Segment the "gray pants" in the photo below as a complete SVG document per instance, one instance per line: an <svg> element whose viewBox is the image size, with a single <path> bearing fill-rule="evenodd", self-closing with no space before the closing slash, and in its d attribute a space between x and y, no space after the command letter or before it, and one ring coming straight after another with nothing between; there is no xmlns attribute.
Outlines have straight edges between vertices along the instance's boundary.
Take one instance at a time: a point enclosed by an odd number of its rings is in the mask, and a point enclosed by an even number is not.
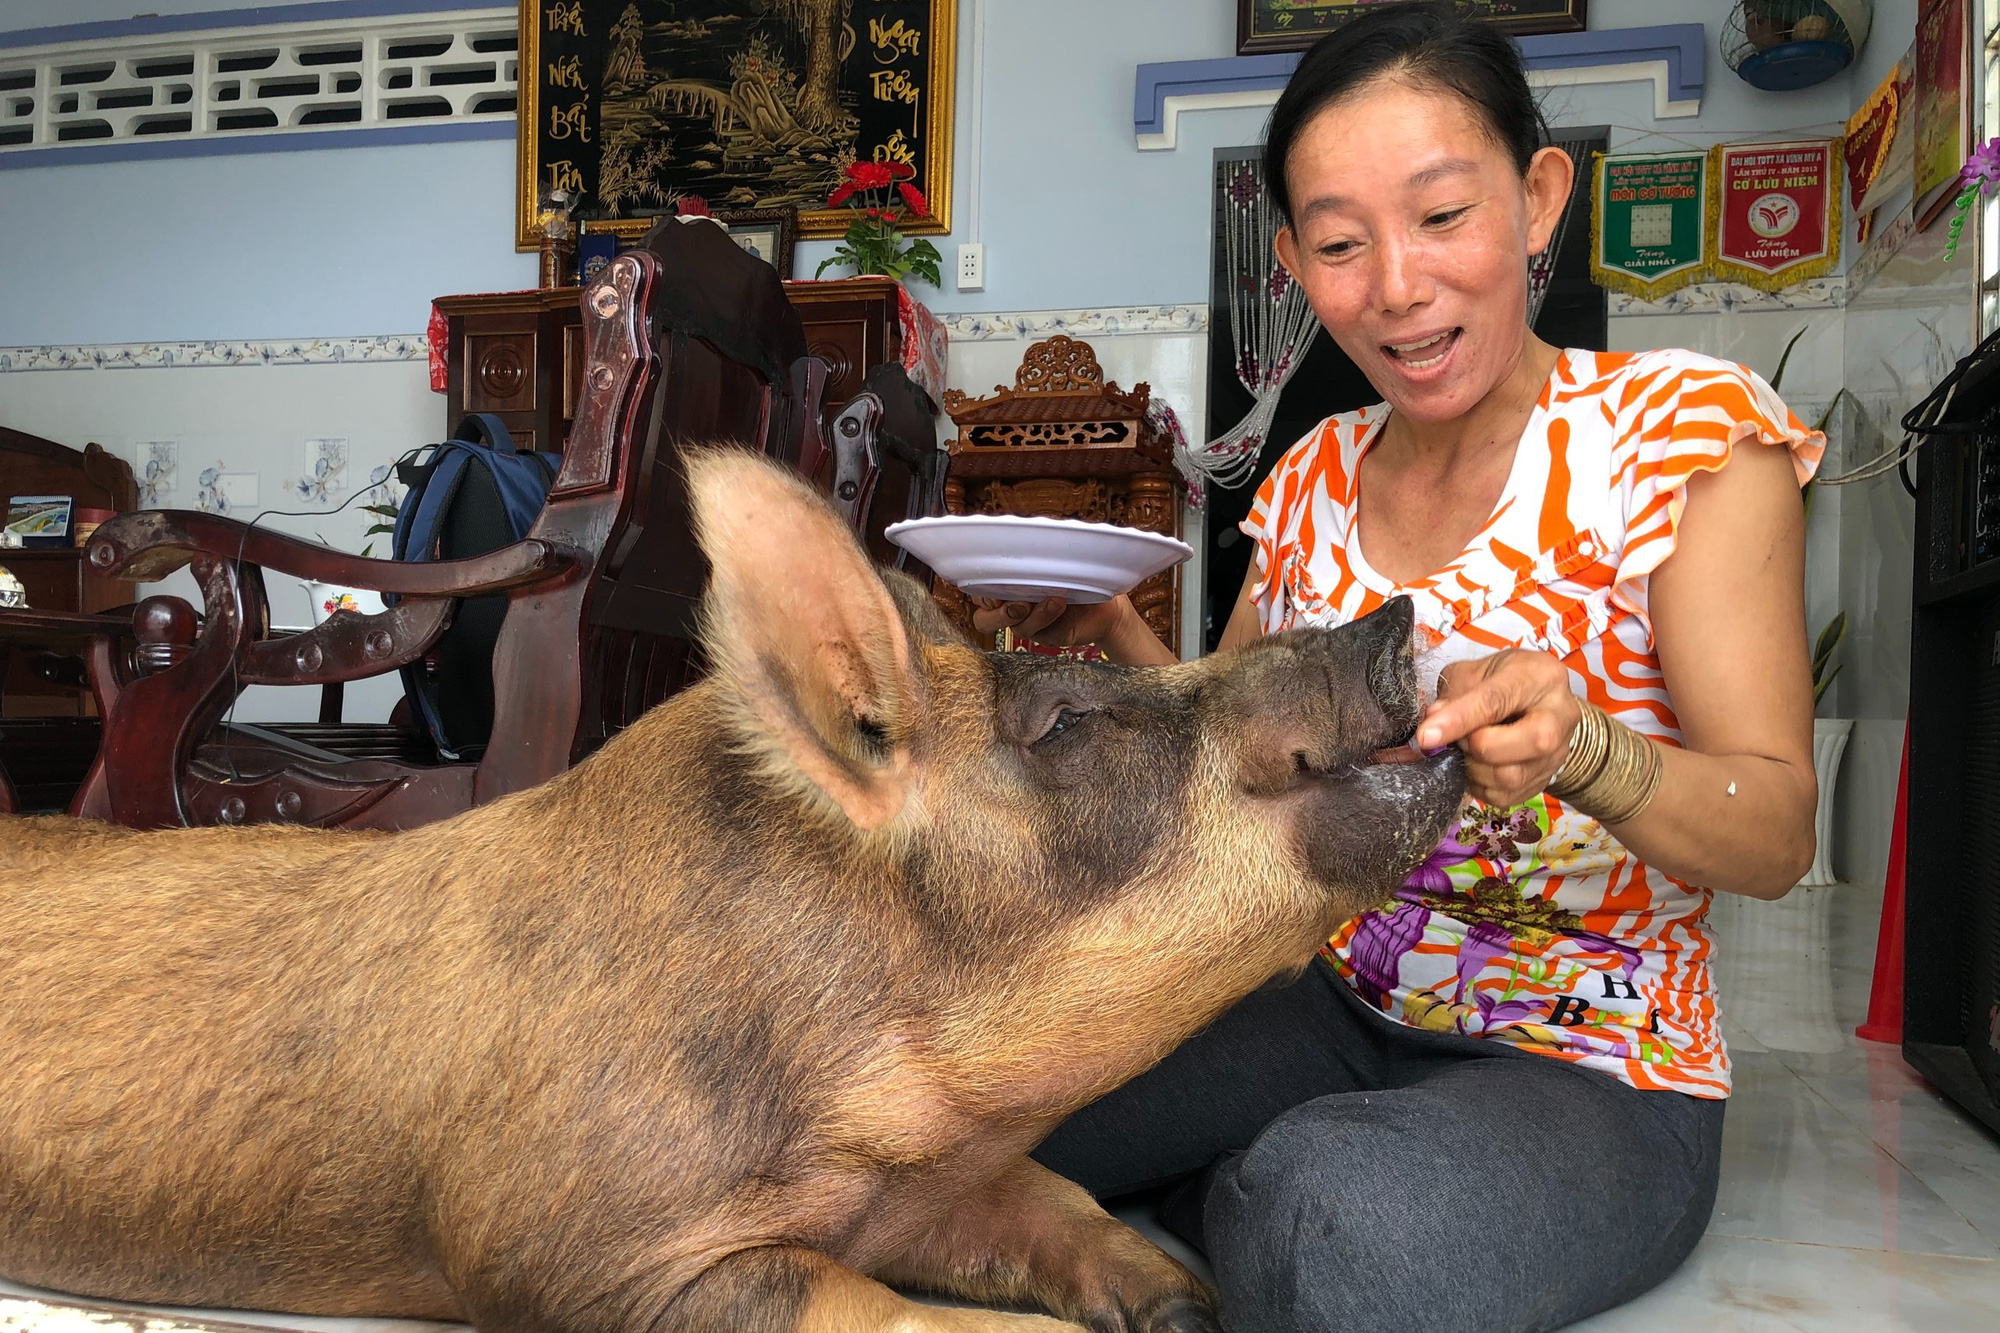
<svg viewBox="0 0 2000 1333"><path fill-rule="evenodd" d="M1150 1071L1067 1120L1034 1155L1104 1199L1168 1187L1162 1220L1211 1257L1230 1333L1344 1333L1554 1329L1636 1297L1673 1272L1702 1236L1715 1201L1724 1102L1636 1089L1600 1073L1493 1042L1408 1029L1373 1011L1319 961L1296 983L1259 990Z"/></svg>

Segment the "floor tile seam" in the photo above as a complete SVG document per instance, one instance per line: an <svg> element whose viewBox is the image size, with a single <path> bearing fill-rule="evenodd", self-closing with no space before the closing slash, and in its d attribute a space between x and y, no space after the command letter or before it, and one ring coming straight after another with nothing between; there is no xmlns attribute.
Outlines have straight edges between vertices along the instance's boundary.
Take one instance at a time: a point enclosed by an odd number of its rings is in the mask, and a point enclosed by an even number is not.
<svg viewBox="0 0 2000 1333"><path fill-rule="evenodd" d="M1880 1142L1875 1136L1872 1120L1866 1125L1845 1110L1817 1086L1807 1074L1795 1069L1780 1056L1779 1063L1816 1099L1829 1109L1838 1119L1852 1127L1869 1145L1895 1162L1898 1167L1920 1181L1913 1169L1898 1156L1896 1150Z"/></svg>
<svg viewBox="0 0 2000 1333"><path fill-rule="evenodd" d="M1861 1253L1916 1257L1931 1259L1968 1260L1986 1264L2000 1265L2000 1246L1994 1246L1986 1234L1968 1225L1971 1234L1995 1252L1986 1254L1957 1253L1917 1244L1893 1248L1877 1245L1845 1245L1835 1242L1806 1240L1796 1237L1766 1235L1710 1229L1703 1234L1721 1240L1742 1240L1775 1244L1802 1245Z"/></svg>
<svg viewBox="0 0 2000 1333"><path fill-rule="evenodd" d="M1709 1231L1706 1235L1722 1241L1745 1241L1763 1244L1795 1246L1857 1254L1874 1254L1918 1257L1991 1266L2000 1274L2000 1255L1986 1256L1950 1254L1927 1250L1889 1249L1878 1247L1847 1245L1790 1238L1751 1236Z"/></svg>
<svg viewBox="0 0 2000 1333"><path fill-rule="evenodd" d="M1864 1125L1834 1102L1805 1076L1784 1062L1780 1056L1780 1063L1813 1095L1858 1132L1871 1147L1885 1156L1948 1210L1958 1217L1978 1236L2000 1250L2000 1236L1989 1235L1976 1221L1950 1202L1919 1173L1914 1165L1902 1158L1900 1149L1883 1143L1875 1137L1872 1124ZM1922 1253L1926 1251L1897 1250L1896 1253Z"/></svg>
<svg viewBox="0 0 2000 1333"><path fill-rule="evenodd" d="M1870 1128L1860 1124L1780 1057L1777 1064L1814 1098L1831 1111L1837 1122L1849 1126L1861 1144L1890 1161L1918 1189L1931 1197L1947 1214L1958 1218L1973 1236L1997 1251L1993 1256L1955 1255L1932 1249L1842 1246L1777 1237L1753 1236L1710 1229L1705 1233L1737 1239L1755 1239L1787 1244L1818 1244L1828 1248L1861 1249L1865 1252L1922 1255L1941 1258L1971 1258L1986 1262L2000 1263L2000 1245L1905 1163L1875 1139Z"/></svg>

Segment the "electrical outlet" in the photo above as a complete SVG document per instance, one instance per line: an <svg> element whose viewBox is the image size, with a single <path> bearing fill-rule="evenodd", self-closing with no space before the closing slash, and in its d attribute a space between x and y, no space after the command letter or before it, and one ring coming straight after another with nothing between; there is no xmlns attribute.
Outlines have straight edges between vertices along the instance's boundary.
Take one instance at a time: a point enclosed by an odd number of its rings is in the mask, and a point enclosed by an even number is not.
<svg viewBox="0 0 2000 1333"><path fill-rule="evenodd" d="M957 252L958 266L958 289L962 291L980 291L984 289L984 246L980 242L960 245Z"/></svg>

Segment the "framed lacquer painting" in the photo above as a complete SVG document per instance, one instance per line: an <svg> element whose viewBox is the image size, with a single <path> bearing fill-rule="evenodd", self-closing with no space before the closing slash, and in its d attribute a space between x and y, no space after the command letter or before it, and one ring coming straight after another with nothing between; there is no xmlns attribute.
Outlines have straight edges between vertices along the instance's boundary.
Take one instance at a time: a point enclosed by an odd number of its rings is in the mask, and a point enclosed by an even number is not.
<svg viewBox="0 0 2000 1333"><path fill-rule="evenodd" d="M905 221L904 232L942 235L950 227L957 0L520 0L521 124L517 193L517 245L535 249L537 200L552 187L576 191L580 201L574 215L588 232L637 238L685 197L699 197L718 213L795 207L802 238L839 236L852 218L824 205L853 160L904 163L931 205L932 217Z"/></svg>
<svg viewBox="0 0 2000 1333"><path fill-rule="evenodd" d="M1303 50L1333 30L1386 0L1239 0L1238 54ZM1586 26L1587 0L1458 0L1461 11L1489 20L1516 35L1582 31Z"/></svg>

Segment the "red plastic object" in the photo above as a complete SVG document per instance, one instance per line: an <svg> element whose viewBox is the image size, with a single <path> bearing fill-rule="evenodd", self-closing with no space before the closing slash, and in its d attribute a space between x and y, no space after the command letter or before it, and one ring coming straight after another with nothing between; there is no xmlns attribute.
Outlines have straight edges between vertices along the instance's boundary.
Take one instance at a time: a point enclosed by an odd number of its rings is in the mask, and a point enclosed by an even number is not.
<svg viewBox="0 0 2000 1333"><path fill-rule="evenodd" d="M1909 745L1907 725L1893 817L1893 826L1867 1018L1856 1030L1857 1037L1870 1041L1901 1044L1904 984L1904 921L1905 859L1909 763Z"/></svg>

